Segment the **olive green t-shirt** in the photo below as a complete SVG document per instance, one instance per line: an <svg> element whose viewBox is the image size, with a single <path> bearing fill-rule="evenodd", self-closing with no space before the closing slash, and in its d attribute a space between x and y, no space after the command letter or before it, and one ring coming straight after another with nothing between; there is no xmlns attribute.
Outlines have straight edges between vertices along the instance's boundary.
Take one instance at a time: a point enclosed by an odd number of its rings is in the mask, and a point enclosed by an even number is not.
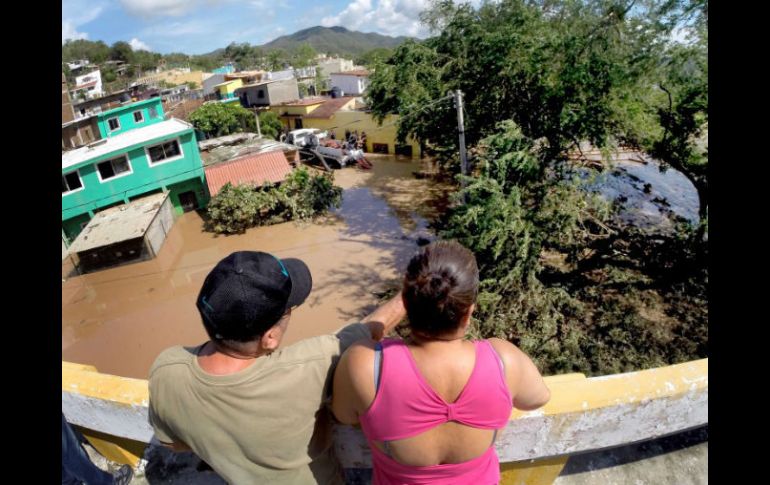
<svg viewBox="0 0 770 485"><path fill-rule="evenodd" d="M367 325L358 323L346 326L334 334L305 339L269 355L257 358L250 366L236 373L218 376L206 373L199 365L196 358L199 347L186 348L178 346L162 351L150 370L149 389L150 393L149 418L158 439L164 442L184 442L230 484L276 483L281 484L342 484L341 471L334 455L331 439L331 416L323 401L329 393L333 366L346 348L359 339L371 337Z"/></svg>

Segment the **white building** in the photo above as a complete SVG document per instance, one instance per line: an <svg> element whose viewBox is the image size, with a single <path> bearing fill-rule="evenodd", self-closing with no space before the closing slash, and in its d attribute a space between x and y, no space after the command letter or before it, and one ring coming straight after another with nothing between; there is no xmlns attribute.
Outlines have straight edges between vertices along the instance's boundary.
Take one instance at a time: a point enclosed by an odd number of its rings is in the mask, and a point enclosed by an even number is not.
<svg viewBox="0 0 770 485"><path fill-rule="evenodd" d="M351 70L353 71L331 73L331 88L337 87L342 91L342 95L347 96L360 96L364 94L369 84L369 72L365 70Z"/></svg>
<svg viewBox="0 0 770 485"><path fill-rule="evenodd" d="M84 93L88 99L100 97L103 95L102 80L100 71L98 69L87 74L75 77L75 85L72 91L72 98L75 100L81 99L80 93Z"/></svg>
<svg viewBox="0 0 770 485"><path fill-rule="evenodd" d="M320 69L322 77L328 79L331 73L350 71L354 69L354 64L352 60L341 58L327 58L318 59L315 69Z"/></svg>

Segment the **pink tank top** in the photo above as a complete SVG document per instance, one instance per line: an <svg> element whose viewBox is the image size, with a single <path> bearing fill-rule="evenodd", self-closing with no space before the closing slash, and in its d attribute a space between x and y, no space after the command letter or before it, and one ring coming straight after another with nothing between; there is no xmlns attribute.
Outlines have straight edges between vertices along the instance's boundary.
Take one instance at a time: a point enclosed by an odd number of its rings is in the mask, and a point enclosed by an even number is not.
<svg viewBox="0 0 770 485"><path fill-rule="evenodd" d="M476 428L485 429L501 429L507 424L512 410L512 400L497 353L486 340L475 341L476 357L475 366L467 383L454 403L448 403L435 392L421 375L407 346L399 339L385 339L382 343L382 364L379 388L371 406L360 418L362 429L370 443L372 451L374 474L374 483L379 485L472 483L482 485L498 483L500 479L499 462L493 446L480 456L468 462L421 467L408 466L398 463L374 446L370 441L393 441L417 435L446 422L453 421Z"/></svg>

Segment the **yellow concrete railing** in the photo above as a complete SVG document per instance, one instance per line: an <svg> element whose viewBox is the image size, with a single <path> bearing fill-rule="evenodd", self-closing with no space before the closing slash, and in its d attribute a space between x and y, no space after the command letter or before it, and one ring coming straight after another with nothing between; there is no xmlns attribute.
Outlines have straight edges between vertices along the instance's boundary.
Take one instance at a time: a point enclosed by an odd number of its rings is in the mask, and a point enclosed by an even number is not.
<svg viewBox="0 0 770 485"><path fill-rule="evenodd" d="M530 412L513 411L508 427L498 434L496 448L501 461L502 483L534 485L552 483L563 467L570 454L606 448L658 437L703 425L708 423L708 358L655 369L585 379L581 373L545 377L551 392L551 401L543 408ZM62 362L62 409L69 422L78 426L99 451L114 461L136 465L153 434L147 419L148 381L101 374L94 367ZM349 426L336 426L335 431L335 445L339 458L345 468L371 468L371 455L361 431Z"/></svg>

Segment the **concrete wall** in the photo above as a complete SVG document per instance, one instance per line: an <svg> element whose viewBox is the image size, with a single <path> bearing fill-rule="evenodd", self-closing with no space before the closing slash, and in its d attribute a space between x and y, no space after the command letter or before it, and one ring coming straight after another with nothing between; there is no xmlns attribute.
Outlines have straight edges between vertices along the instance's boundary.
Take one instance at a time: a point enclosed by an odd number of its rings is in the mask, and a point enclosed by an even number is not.
<svg viewBox="0 0 770 485"><path fill-rule="evenodd" d="M170 197L167 197L164 201L155 217L149 226L144 238L146 243L151 251L153 257L158 255L169 231L170 231L174 223L174 209Z"/></svg>
<svg viewBox="0 0 770 485"><path fill-rule="evenodd" d="M223 82L224 82L225 73L217 73L203 79L202 83L203 87L203 95L205 96L210 95L214 93L214 86Z"/></svg>
<svg viewBox="0 0 770 485"><path fill-rule="evenodd" d="M95 116L82 121L74 123L62 128L62 145L63 149L70 149L79 147L85 145L101 138L99 127Z"/></svg>
<svg viewBox="0 0 770 485"><path fill-rule="evenodd" d="M267 84L268 101L270 105L286 102L299 99L298 83L294 77L290 79L282 80Z"/></svg>
<svg viewBox="0 0 770 485"><path fill-rule="evenodd" d="M549 376L545 379L551 391L551 401L541 409L530 412L513 411L507 427L499 434L495 446L501 462L502 483L550 483L558 476L569 455L655 438L708 424L708 358L667 367L587 379L581 374ZM68 421L84 428L102 433L113 444L149 443L154 434L147 420L148 392L147 381L100 374L93 367L62 362L62 409ZM348 469L371 468L371 453L361 430L341 425L335 427L335 446L341 462ZM125 463L137 463L142 450L135 450L132 460L125 459Z"/></svg>

